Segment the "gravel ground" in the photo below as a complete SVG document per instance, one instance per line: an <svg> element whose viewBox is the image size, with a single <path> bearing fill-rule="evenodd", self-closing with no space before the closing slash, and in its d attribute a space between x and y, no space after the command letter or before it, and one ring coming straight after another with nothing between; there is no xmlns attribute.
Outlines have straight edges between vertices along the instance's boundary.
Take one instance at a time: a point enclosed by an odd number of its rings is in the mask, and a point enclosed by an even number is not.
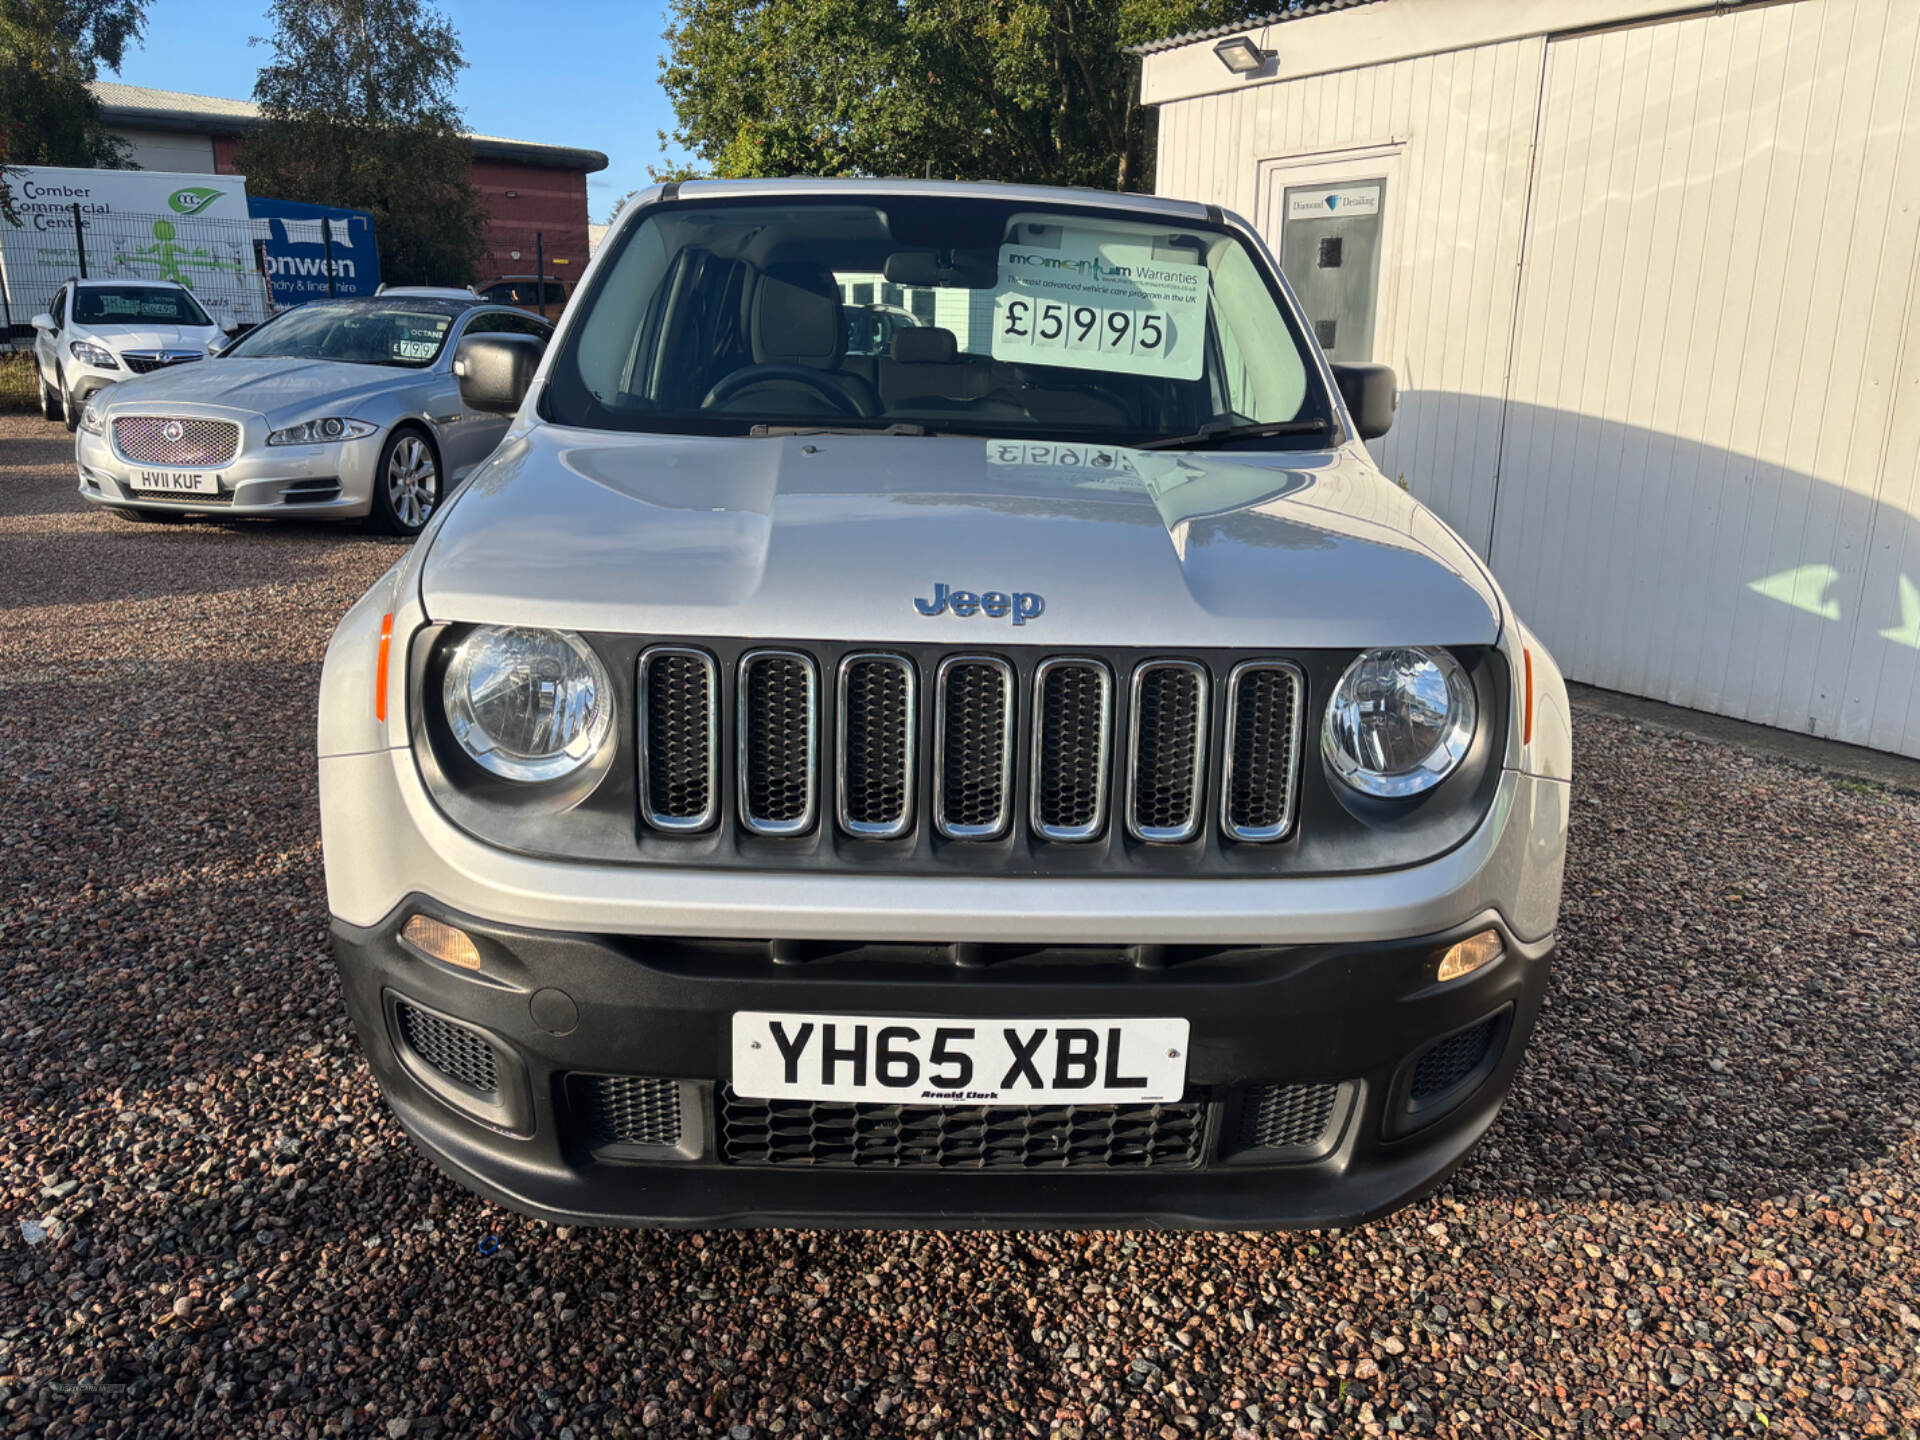
<svg viewBox="0 0 1920 1440"><path fill-rule="evenodd" d="M632 1233L552 1230L469 1198L418 1160L382 1107L352 1040L328 959L311 752L314 687L329 626L398 550L347 530L203 522L154 528L83 512L71 492L66 434L23 417L0 417L0 1257L0 1431L56 1435L949 1436L1588 1435L1853 1437L1920 1434L1920 914L1920 801L1585 713L1563 946L1548 1008L1508 1109L1478 1154L1439 1197L1365 1230L1303 1235Z"/></svg>

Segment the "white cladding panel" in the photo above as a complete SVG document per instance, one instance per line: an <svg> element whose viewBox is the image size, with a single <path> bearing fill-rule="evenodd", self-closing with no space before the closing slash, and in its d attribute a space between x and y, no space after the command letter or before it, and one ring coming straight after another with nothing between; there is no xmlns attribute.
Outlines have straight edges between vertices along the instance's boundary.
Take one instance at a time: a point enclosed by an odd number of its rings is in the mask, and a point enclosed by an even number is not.
<svg viewBox="0 0 1920 1440"><path fill-rule="evenodd" d="M1272 198L1294 180L1299 167L1267 163L1312 159L1315 179L1389 177L1374 359L1396 368L1402 403L1393 432L1371 446L1386 473L1401 480L1484 556L1491 532L1500 414L1516 295L1530 148L1546 41L1535 38L1271 84L1162 106L1157 187L1162 194L1218 203L1253 221L1276 255L1281 250Z"/></svg>
<svg viewBox="0 0 1920 1440"><path fill-rule="evenodd" d="M1699 709L1913 754L1920 752L1915 686L1920 650L1914 443L1920 436L1920 350L1909 340L1920 224L1920 7L1907 0L1806 0L1556 41L1550 44L1492 562L1511 599L1574 678Z"/></svg>
<svg viewBox="0 0 1920 1440"><path fill-rule="evenodd" d="M1399 372L1403 409L1375 455L1480 551L1571 678L1761 722L1920 756L1920 4L1912 0L1793 0L1558 38L1529 38L1198 96L1161 107L1160 193L1219 203L1250 218L1280 251L1272 193L1307 173L1315 183L1389 175L1376 356ZM1320 20L1277 26L1298 50Z"/></svg>

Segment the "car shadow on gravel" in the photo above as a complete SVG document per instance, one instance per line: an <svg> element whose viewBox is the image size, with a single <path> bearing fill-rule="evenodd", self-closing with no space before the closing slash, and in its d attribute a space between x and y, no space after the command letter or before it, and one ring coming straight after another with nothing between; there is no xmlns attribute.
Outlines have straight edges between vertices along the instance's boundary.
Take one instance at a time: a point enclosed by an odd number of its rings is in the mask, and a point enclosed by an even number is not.
<svg viewBox="0 0 1920 1440"><path fill-rule="evenodd" d="M1453 1183L1455 1193L1741 1202L1838 1186L1847 1172L1879 1163L1920 1124L1920 923L1912 902L1912 877L1920 871L1920 803L1688 737L1659 735L1611 718L1577 715L1578 778L1559 951L1546 1007L1503 1115Z"/></svg>

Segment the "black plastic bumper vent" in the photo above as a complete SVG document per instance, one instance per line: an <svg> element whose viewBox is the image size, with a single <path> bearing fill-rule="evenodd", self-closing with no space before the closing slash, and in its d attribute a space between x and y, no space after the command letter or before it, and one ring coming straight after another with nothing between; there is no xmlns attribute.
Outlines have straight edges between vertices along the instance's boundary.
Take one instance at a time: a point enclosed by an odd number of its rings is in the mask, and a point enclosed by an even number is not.
<svg viewBox="0 0 1920 1440"><path fill-rule="evenodd" d="M442 1075L470 1089L491 1095L499 1090L499 1077L495 1048L478 1032L401 1000L395 1006L402 1036L420 1060Z"/></svg>
<svg viewBox="0 0 1920 1440"><path fill-rule="evenodd" d="M723 1160L737 1165L936 1170L1122 1170L1194 1167L1201 1158L1206 1128L1206 1104L1192 1100L1166 1104L1017 1107L915 1106L745 1099L726 1090L720 1099L719 1138Z"/></svg>
<svg viewBox="0 0 1920 1440"><path fill-rule="evenodd" d="M627 1076L574 1074L568 1080L569 1095L582 1138L595 1147L610 1144L670 1147L679 1144L682 1132L679 1083L669 1079Z"/></svg>

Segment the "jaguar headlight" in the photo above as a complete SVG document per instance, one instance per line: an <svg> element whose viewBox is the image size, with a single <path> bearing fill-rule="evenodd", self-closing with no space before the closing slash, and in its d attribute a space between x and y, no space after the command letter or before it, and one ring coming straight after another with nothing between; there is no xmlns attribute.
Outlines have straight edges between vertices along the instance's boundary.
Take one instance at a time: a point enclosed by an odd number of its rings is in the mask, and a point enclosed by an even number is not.
<svg viewBox="0 0 1920 1440"><path fill-rule="evenodd" d="M1471 681L1458 661L1444 649L1393 648L1367 651L1350 665L1334 688L1327 707L1322 742L1323 755L1330 770L1345 783L1366 795L1391 799L1416 796L1438 784L1460 764L1474 736L1477 706Z"/></svg>
<svg viewBox="0 0 1920 1440"><path fill-rule="evenodd" d="M84 340L70 341L70 351L74 358L84 363L100 369L118 369L119 365L112 353L100 345Z"/></svg>
<svg viewBox="0 0 1920 1440"><path fill-rule="evenodd" d="M367 437L376 433L378 427L370 423L345 417L324 417L272 432L267 436L267 444L273 446L326 444Z"/></svg>
<svg viewBox="0 0 1920 1440"><path fill-rule="evenodd" d="M536 782L556 780L579 770L598 754L613 734L614 700L608 673L580 636L564 631L490 626L475 629L456 644L445 673L442 696L446 719L456 741L474 761L493 774L516 781Z"/></svg>
<svg viewBox="0 0 1920 1440"><path fill-rule="evenodd" d="M102 406L95 403L98 391L83 403L79 419L79 429L94 435L103 435L105 431L105 424Z"/></svg>

